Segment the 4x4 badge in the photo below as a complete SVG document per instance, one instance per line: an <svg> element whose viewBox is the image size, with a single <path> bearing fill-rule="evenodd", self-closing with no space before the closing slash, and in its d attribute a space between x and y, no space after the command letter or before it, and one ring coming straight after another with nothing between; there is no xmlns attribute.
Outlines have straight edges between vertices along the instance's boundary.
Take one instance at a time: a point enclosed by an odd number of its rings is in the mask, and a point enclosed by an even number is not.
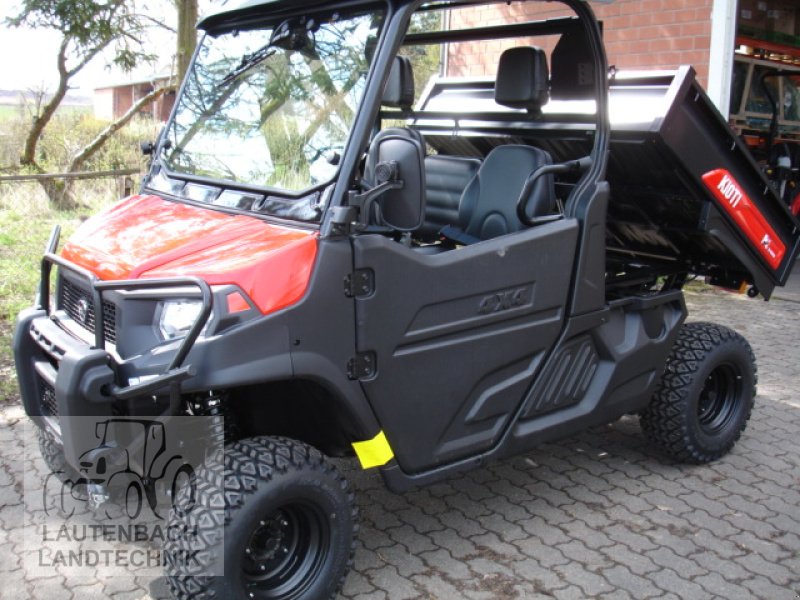
<svg viewBox="0 0 800 600"><path fill-rule="evenodd" d="M524 287L520 288L493 293L482 298L479 304L478 313L482 315L494 313L525 305L528 301L528 289Z"/></svg>

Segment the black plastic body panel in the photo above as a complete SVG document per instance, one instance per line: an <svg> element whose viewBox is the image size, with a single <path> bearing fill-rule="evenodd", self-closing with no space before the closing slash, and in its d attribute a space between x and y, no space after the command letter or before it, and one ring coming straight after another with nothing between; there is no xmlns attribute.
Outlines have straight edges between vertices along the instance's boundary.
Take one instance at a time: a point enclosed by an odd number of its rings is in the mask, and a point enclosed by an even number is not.
<svg viewBox="0 0 800 600"><path fill-rule="evenodd" d="M41 427L45 427L45 420L50 417L40 402L46 386L53 390L55 397L54 411L59 415L84 416L112 416L111 400L103 393L114 380L114 373L111 368L108 355L104 350L92 349L63 330L48 317L43 310L30 309L20 314L14 336L15 365L23 403L26 413ZM76 441L86 434L80 427L80 419L62 419L55 428L63 445L66 459L73 465L77 465L78 458Z"/></svg>
<svg viewBox="0 0 800 600"><path fill-rule="evenodd" d="M700 228L721 241L734 255L738 254L743 264L761 283L758 288L768 296L773 286L766 286L766 278L774 285L785 285L800 248L800 231L794 218L769 185L743 142L728 126L695 79L693 69L684 67L679 70L669 92L668 101L670 107L658 130L663 142L670 151L671 159L667 164L675 164L687 175L687 186L697 196L712 199L714 204L718 203L701 182L702 175L722 167L731 173L775 231L788 250L777 270L770 268L756 251L752 244L724 211L720 211L729 227L747 252L748 257L731 247L732 241L723 239L704 223L700 223Z"/></svg>
<svg viewBox="0 0 800 600"><path fill-rule="evenodd" d="M358 381L349 379L347 375L347 362L356 355L355 334L356 329L353 300L345 294L344 285L345 278L352 272L352 250L349 238L320 239L317 261L309 287L303 300L287 311L291 349L292 371L295 378L313 381L321 385L337 399L337 409L348 416L347 420L354 429L351 433L358 439L371 439L379 431L380 427Z"/></svg>
<svg viewBox="0 0 800 600"><path fill-rule="evenodd" d="M686 308L680 291L640 299L632 298L602 310L570 319L557 344L542 366L540 372L518 409L507 418L507 426L490 449L438 467L415 473L406 472L401 465L392 464L382 469L387 486L398 492L417 486L430 484L457 472L469 470L485 462L526 451L540 444L567 436L590 427L612 422L624 414L640 410L646 406L663 371L666 359L686 315ZM567 373L570 367L575 368L575 373Z"/></svg>
<svg viewBox="0 0 800 600"><path fill-rule="evenodd" d="M307 293L298 304L273 314L254 318L226 329L222 334L199 338L187 355L185 364L190 367L191 375L181 383L181 392L187 394L299 379L313 381L329 392L329 398L343 415L353 439L366 439L375 435L379 426L357 381L350 381L346 375L346 363L355 353L355 325L352 300L345 295L342 284L344 278L352 269L352 252L349 239L320 241L316 264ZM56 415L110 416L115 399L111 387L127 388L130 377L142 378L163 373L180 344L179 340L125 360L116 359L109 351L92 348L88 341L66 330L58 315L49 316L42 310L31 309L22 313L15 332L14 349L18 378L26 413L34 418L47 417L42 407L42 375L54 391L57 409ZM70 420L63 420L61 436L68 455L71 447Z"/></svg>
<svg viewBox="0 0 800 600"><path fill-rule="evenodd" d="M375 274L375 293L355 300L359 352L375 352L378 374L361 382L392 446L399 465L413 473L483 450L494 444L521 401L540 364L563 329L578 232L577 220L565 220L436 255L422 254L377 234L354 238L355 267L372 269Z"/></svg>

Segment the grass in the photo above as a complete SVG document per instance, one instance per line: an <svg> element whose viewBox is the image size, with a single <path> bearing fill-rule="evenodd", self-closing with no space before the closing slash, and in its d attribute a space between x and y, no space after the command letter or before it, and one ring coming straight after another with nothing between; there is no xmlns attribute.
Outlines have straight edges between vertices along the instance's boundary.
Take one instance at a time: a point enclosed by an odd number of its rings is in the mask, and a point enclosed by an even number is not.
<svg viewBox="0 0 800 600"><path fill-rule="evenodd" d="M15 320L19 311L33 304L39 280L40 259L53 227L58 224L62 226L62 240L66 239L84 219L116 196L113 183L103 186L95 183L92 189L86 188L89 207L76 211L57 211L51 210L37 185L0 186L0 405L19 400L13 364L12 341Z"/></svg>
<svg viewBox="0 0 800 600"><path fill-rule="evenodd" d="M0 105L0 121L4 120L9 119L17 118L20 112L20 108L16 106Z"/></svg>
<svg viewBox="0 0 800 600"><path fill-rule="evenodd" d="M35 217L7 209L0 209L0 405L15 400L18 395L15 376L13 368L12 339L15 319L19 311L33 304L39 279L40 258L52 228L56 223L66 225L68 229L74 229L77 215L53 212Z"/></svg>

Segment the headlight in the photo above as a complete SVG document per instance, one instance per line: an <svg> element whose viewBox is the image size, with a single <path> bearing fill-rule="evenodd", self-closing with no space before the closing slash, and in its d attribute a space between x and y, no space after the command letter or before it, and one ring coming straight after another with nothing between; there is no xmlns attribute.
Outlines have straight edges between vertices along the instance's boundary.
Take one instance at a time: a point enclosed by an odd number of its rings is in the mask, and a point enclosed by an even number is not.
<svg viewBox="0 0 800 600"><path fill-rule="evenodd" d="M158 327L162 337L167 340L183 337L188 333L202 311L203 305L201 300L187 299L164 301L160 313Z"/></svg>

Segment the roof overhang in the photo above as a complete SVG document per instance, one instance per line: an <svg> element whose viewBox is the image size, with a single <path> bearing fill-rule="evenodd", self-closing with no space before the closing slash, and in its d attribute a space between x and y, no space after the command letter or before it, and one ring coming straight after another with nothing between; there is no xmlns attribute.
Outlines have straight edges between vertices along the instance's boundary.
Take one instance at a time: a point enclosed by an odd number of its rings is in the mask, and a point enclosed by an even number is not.
<svg viewBox="0 0 800 600"><path fill-rule="evenodd" d="M334 11L373 6L385 6L388 2L377 0L247 0L238 6L213 13L200 20L197 26L200 30L209 31L239 28L245 28L250 25L283 17L301 14L319 9Z"/></svg>

